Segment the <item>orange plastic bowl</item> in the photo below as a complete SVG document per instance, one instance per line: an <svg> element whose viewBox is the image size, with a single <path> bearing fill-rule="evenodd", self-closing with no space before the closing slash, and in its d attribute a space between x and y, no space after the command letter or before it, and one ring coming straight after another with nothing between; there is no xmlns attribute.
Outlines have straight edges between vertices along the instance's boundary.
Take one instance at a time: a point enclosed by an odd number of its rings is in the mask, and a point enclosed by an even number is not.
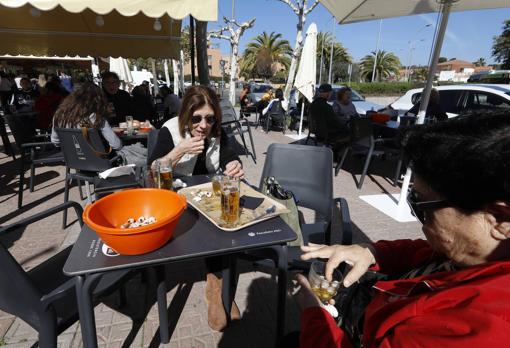
<svg viewBox="0 0 510 348"><path fill-rule="evenodd" d="M378 123L383 123L388 122L391 118L391 116L389 115L378 113L373 113L371 116L372 121Z"/></svg>
<svg viewBox="0 0 510 348"><path fill-rule="evenodd" d="M172 191L159 189L144 188L121 191L107 196L86 207L83 216L85 223L98 234L101 239L109 246L120 254L125 255L136 255L150 252L159 248L171 239L175 228L186 206L186 198ZM156 218L156 223L135 228L123 229L119 227L130 218L137 219L141 216L147 217L152 216Z"/></svg>

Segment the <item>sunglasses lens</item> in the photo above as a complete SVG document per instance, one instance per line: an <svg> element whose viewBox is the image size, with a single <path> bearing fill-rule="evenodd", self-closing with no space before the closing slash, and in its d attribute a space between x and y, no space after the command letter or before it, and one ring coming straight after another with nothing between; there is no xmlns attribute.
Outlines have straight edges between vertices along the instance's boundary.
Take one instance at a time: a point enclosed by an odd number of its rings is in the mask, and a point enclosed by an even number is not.
<svg viewBox="0 0 510 348"><path fill-rule="evenodd" d="M216 119L214 116L210 116L204 117L197 115L193 115L191 118L191 120L193 124L197 124L201 122L203 118L207 121L205 122L211 125L215 123Z"/></svg>
<svg viewBox="0 0 510 348"><path fill-rule="evenodd" d="M209 116L207 117L206 118L206 122L211 125L215 123L216 120L214 116Z"/></svg>
<svg viewBox="0 0 510 348"><path fill-rule="evenodd" d="M202 117L200 116L192 116L191 119L192 123L195 124L200 123L202 119Z"/></svg>

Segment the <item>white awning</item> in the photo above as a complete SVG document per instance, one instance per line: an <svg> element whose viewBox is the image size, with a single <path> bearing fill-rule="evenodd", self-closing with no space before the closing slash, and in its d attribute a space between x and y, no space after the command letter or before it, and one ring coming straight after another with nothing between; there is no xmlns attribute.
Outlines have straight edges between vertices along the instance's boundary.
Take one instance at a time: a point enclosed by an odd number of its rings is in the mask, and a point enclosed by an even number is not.
<svg viewBox="0 0 510 348"><path fill-rule="evenodd" d="M440 5L439 1L435 0L319 0L334 16L340 24L350 23L378 19L414 15L427 13L438 12ZM453 4L452 12L459 11L510 7L509 0L462 0Z"/></svg>
<svg viewBox="0 0 510 348"><path fill-rule="evenodd" d="M43 11L54 10L58 5L68 12L75 13L81 13L88 9L97 14L106 15L115 10L123 16L133 16L141 13L148 17L157 18L167 15L175 19L181 19L189 15L193 16L197 19L203 21L217 21L218 0L115 0L32 0L28 1L24 0L0 0L0 4L6 7L18 8L28 4L35 8Z"/></svg>

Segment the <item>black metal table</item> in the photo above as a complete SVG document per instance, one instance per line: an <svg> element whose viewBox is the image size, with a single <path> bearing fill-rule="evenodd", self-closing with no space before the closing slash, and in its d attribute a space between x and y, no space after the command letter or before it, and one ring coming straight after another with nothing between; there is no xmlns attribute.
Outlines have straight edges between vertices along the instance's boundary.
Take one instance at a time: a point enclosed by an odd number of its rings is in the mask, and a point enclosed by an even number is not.
<svg viewBox="0 0 510 348"><path fill-rule="evenodd" d="M136 142L141 142L145 144L147 143L148 136L148 132L139 132L136 134L129 135L125 134L118 134L118 137L122 140L124 144L130 144Z"/></svg>
<svg viewBox="0 0 510 348"><path fill-rule="evenodd" d="M214 256L225 256L230 260L230 267L223 270L223 280L222 297L226 313L230 316L230 311L235 292L236 278L235 262L231 262L237 253L241 253L248 250L274 246L282 246L277 248L279 256L278 268L285 271L287 266L287 258L286 243L296 239L296 234L281 218L276 217L235 232L224 232L216 227L198 212L188 207L183 214L175 230L172 240L158 250L144 255L109 257L102 252L103 243L96 234L88 226L84 226L77 240L63 269L65 274L76 277L76 288L83 342L85 347L97 347L97 339L91 293L104 272L125 269L133 269L156 266L171 262L201 259ZM158 285L158 303L161 341L166 344L169 340L166 294L166 290L163 278ZM285 305L285 296L286 279L278 279L279 286L278 297L277 336L281 335L284 327ZM193 181L203 181L209 177L203 177Z"/></svg>

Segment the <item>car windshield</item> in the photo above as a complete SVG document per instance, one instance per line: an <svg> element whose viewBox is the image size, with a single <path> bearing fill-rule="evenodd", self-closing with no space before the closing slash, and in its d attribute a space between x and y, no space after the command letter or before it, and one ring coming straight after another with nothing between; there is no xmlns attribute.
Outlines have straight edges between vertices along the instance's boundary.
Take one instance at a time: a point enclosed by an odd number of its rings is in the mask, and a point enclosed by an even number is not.
<svg viewBox="0 0 510 348"><path fill-rule="evenodd" d="M255 85L253 86L252 87L252 93L264 93L271 89L273 87L269 85Z"/></svg>
<svg viewBox="0 0 510 348"><path fill-rule="evenodd" d="M364 98L356 91L351 89L351 101L354 102L360 101L364 101ZM341 88L338 88L334 87L333 90L333 92L329 100L330 101L332 102L336 100L338 92Z"/></svg>

